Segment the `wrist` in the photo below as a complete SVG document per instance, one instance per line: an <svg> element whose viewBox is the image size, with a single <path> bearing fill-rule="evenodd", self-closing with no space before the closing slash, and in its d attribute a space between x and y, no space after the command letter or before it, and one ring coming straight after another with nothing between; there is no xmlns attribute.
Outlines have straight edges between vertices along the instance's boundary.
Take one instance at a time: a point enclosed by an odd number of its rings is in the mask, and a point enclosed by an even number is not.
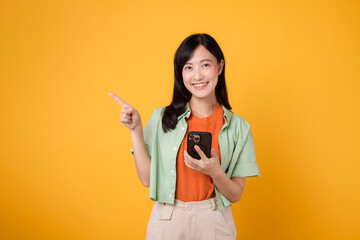
<svg viewBox="0 0 360 240"><path fill-rule="evenodd" d="M213 180L214 181L215 181L220 178L223 177L221 176L225 174L225 173L220 166L211 176L211 177Z"/></svg>
<svg viewBox="0 0 360 240"><path fill-rule="evenodd" d="M130 133L131 135L141 133L143 129L142 126L142 124L140 124L135 127L136 128L130 129Z"/></svg>

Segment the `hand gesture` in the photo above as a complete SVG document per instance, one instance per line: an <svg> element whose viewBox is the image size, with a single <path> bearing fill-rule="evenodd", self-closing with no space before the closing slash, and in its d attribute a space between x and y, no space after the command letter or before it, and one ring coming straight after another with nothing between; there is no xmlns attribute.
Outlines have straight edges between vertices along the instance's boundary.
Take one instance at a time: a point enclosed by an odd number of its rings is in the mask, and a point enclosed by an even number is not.
<svg viewBox="0 0 360 240"><path fill-rule="evenodd" d="M120 116L120 122L128 128L130 129L130 131L140 128L142 129L142 125L140 116L137 110L134 109L134 108L119 97L114 94L110 92L109 95L122 106L122 108Z"/></svg>
<svg viewBox="0 0 360 240"><path fill-rule="evenodd" d="M211 150L211 156L212 157L208 158L207 157L198 145L194 146L195 149L198 153L201 158L200 160L195 159L190 156L187 151L184 151L184 158L186 166L187 166L192 169L196 170L205 174L208 175L213 178L215 176L220 172L218 171L223 171L220 164L218 155L217 154L215 149L213 147Z"/></svg>

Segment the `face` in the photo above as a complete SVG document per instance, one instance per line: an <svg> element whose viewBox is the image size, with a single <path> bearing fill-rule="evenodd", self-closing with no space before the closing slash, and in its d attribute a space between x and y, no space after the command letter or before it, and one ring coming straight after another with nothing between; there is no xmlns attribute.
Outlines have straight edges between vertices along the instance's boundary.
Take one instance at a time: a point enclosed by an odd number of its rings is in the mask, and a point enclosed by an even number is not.
<svg viewBox="0 0 360 240"><path fill-rule="evenodd" d="M218 77L221 73L224 63L223 59L218 65L216 57L203 46L204 45L199 45L194 51L193 54L184 66L182 71L183 81L185 86L191 93L193 98L205 99L210 98L215 98L216 100L215 89L218 81Z"/></svg>

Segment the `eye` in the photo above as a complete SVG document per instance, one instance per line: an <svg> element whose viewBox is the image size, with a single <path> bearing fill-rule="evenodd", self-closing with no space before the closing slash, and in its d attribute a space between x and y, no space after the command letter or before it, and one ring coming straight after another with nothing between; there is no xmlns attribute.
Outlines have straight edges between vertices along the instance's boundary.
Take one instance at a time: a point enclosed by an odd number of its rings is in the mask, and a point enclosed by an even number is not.
<svg viewBox="0 0 360 240"><path fill-rule="evenodd" d="M207 67L211 66L209 65L211 64L206 63L202 66Z"/></svg>
<svg viewBox="0 0 360 240"><path fill-rule="evenodd" d="M191 66L185 66L184 69L186 70L190 70L191 68Z"/></svg>

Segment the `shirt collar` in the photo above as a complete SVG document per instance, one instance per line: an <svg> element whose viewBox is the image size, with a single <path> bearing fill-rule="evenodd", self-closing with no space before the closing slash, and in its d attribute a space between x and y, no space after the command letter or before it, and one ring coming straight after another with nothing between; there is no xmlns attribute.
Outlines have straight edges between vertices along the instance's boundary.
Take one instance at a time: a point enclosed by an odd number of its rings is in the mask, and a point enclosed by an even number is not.
<svg viewBox="0 0 360 240"><path fill-rule="evenodd" d="M184 113L182 113L179 117L178 115L178 119L177 117L178 121L184 117L185 116L187 118L191 117L190 116L191 111L189 105L188 101L185 106L185 110Z"/></svg>
<svg viewBox="0 0 360 240"><path fill-rule="evenodd" d="M229 123L232 117L233 113L225 107L222 105L222 107L224 111L224 116L226 124L230 124Z"/></svg>
<svg viewBox="0 0 360 240"><path fill-rule="evenodd" d="M222 105L221 105L224 111L223 117L224 117L226 123L227 125L230 121L233 113ZM189 108L189 103L187 102L185 106L185 110L184 113L183 113L179 116L178 117L178 121L184 117L189 118L191 113L190 106Z"/></svg>

